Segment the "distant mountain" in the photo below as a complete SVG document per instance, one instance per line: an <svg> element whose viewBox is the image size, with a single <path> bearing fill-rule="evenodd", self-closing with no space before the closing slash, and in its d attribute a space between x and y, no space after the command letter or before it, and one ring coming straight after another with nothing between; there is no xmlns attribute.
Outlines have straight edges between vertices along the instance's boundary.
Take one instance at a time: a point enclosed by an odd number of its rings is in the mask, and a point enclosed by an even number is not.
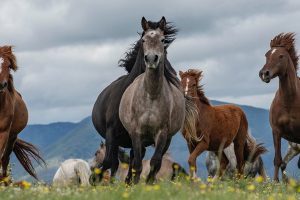
<svg viewBox="0 0 300 200"><path fill-rule="evenodd" d="M55 123L47 125L29 125L20 135L21 138L38 146L48 163L47 169L36 168L41 179L47 182L51 181L61 161L70 158L81 158L87 160L93 157L94 154L99 145L101 139L103 140L94 128L90 116L78 123ZM245 106L241 106L246 113L249 123L251 133L256 138L257 142L263 142L269 151L263 157L269 177L273 175L273 160L274 152L272 135L269 123L269 114L268 110L249 106ZM173 137L169 150L175 159L187 169L188 149L185 141L180 132ZM13 174L15 179L28 178L26 173L14 157L12 160L13 166ZM198 174L203 177L207 174L204 162L205 152L197 161L199 168ZM298 170L296 166L295 159L288 167L287 171L289 175L297 175ZM154 150L148 147L147 151L146 158L150 158ZM224 102L212 101L213 105L225 104ZM286 146L286 142L283 142L283 153L285 153Z"/></svg>

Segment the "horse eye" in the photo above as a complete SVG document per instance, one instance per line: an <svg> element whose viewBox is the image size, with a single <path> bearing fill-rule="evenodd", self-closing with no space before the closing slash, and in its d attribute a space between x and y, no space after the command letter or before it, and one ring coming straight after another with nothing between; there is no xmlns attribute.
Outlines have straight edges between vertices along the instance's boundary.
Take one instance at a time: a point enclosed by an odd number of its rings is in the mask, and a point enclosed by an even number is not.
<svg viewBox="0 0 300 200"><path fill-rule="evenodd" d="M142 43L146 42L144 41L146 40L142 39Z"/></svg>
<svg viewBox="0 0 300 200"><path fill-rule="evenodd" d="M279 56L280 59L284 57L283 56L281 53Z"/></svg>
<svg viewBox="0 0 300 200"><path fill-rule="evenodd" d="M165 41L165 39L162 39L161 42L164 43Z"/></svg>

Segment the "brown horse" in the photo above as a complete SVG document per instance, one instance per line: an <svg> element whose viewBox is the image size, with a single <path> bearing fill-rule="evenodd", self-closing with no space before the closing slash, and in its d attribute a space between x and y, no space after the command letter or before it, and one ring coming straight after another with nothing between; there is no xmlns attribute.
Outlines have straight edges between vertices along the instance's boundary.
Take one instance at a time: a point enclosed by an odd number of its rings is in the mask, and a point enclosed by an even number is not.
<svg viewBox="0 0 300 200"><path fill-rule="evenodd" d="M24 129L27 124L28 118L28 114L26 106L20 94L15 90L13 82L13 77L10 73L11 70L16 71L17 67L16 59L12 51L12 46L4 46L0 48L0 160L1 158L0 165L2 168L2 174L0 179L7 177L7 169L12 151L16 154L16 156L22 165L28 173L32 176L37 179L36 173L31 162L30 157L36 160L40 164L46 164L42 158L39 154L39 152L35 146L22 140L17 137L20 132Z"/></svg>
<svg viewBox="0 0 300 200"><path fill-rule="evenodd" d="M281 33L275 37L270 43L270 50L265 54L266 58L266 63L259 73L260 78L268 84L272 78L279 77L279 88L276 93L270 109L270 122L272 129L275 151L274 166L275 166L274 173L274 180L279 181L278 174L280 166L283 173L286 166L282 165L281 148L281 137L291 142L300 143L300 81L297 75L298 63L298 56L295 49L295 42L294 33L289 33L285 34Z"/></svg>
<svg viewBox="0 0 300 200"><path fill-rule="evenodd" d="M220 171L218 176L222 175L228 163L228 160L223 151L223 149L229 146L233 141L237 163L238 173L242 175L245 162L247 160L251 157L251 161L256 160L258 156L267 151L263 146L257 145L248 133L248 124L245 113L238 107L234 105L230 105L212 106L204 94L202 86L197 85L202 77L202 71L191 69L186 72L180 71L181 82L184 89L185 95L191 96L198 108L198 118L196 123L197 133L199 140L197 141L190 137L190 133L183 127L183 135L187 141L190 154L188 161L190 168L191 176L196 178L196 158L204 151L212 151L217 153L220 149L222 151Z"/></svg>

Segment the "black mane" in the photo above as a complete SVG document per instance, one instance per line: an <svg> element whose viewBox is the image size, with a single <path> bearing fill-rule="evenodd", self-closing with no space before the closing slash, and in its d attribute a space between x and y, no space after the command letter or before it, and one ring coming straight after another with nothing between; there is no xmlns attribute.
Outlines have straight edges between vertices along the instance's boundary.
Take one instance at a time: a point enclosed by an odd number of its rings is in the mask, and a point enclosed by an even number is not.
<svg viewBox="0 0 300 200"><path fill-rule="evenodd" d="M132 46L125 54L124 58L120 59L119 61L119 65L120 67L124 67L127 72L130 73L135 63L139 48L140 48L140 39L133 44L132 45ZM178 31L175 27L171 22L168 22L164 31L165 39L165 48L167 49L169 46L176 38L175 39L176 34ZM157 29L159 26L159 22L156 22L148 21L148 26L149 24L150 29ZM144 33L143 31L142 33L138 34L142 37L143 37Z"/></svg>
<svg viewBox="0 0 300 200"><path fill-rule="evenodd" d="M131 48L125 53L125 57L124 58L119 60L119 65L120 67L124 67L129 74L132 70L136 62L138 54L139 51L141 46L141 42L140 41L144 34L144 32L140 34L141 38L133 44ZM177 79L177 74L173 67L171 65L167 58L165 64L164 72L166 79L174 85L179 88L180 86L180 82L178 78ZM174 26L172 23L168 22L164 31L165 39L165 49L167 49L170 45L176 38L175 39L176 34L178 31ZM150 29L157 29L159 26L159 22L154 22L148 21L148 26L149 24Z"/></svg>

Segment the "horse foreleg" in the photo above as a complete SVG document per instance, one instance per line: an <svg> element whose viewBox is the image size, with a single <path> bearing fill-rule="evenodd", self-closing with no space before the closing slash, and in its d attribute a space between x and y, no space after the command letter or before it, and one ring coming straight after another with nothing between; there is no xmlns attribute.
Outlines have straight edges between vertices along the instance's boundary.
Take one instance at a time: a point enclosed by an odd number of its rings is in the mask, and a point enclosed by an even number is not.
<svg viewBox="0 0 300 200"><path fill-rule="evenodd" d="M286 175L286 174L285 170L287 165L290 160L291 160L300 153L300 152L295 150L291 145L288 145L288 149L286 154L281 165L282 177L285 182L286 180L287 182L288 178Z"/></svg>
<svg viewBox="0 0 300 200"><path fill-rule="evenodd" d="M190 169L190 175L192 178L196 178L197 177L196 172L197 174L197 169L196 160L199 155L203 152L208 149L208 141L207 143L204 139L200 141L196 146L192 152L189 157L188 162Z"/></svg>
<svg viewBox="0 0 300 200"><path fill-rule="evenodd" d="M5 177L3 173L4 173L3 167L3 163L4 165L6 164L1 162L3 162L3 158L6 150L9 138L9 130L4 130L6 131L0 131L0 166L2 169L2 173L0 177L0 180Z"/></svg>
<svg viewBox="0 0 300 200"><path fill-rule="evenodd" d="M279 168L282 162L281 151L281 138L279 133L274 131L273 132L273 141L275 150L274 165L274 181L275 181L279 182L278 171L279 173Z"/></svg>
<svg viewBox="0 0 300 200"><path fill-rule="evenodd" d="M1 160L2 160L2 175L4 178L8 176L7 171L10 159L10 156L13 150L14 144L17 138L17 135L13 136L12 136L8 139L8 143L4 154Z"/></svg>
<svg viewBox="0 0 300 200"><path fill-rule="evenodd" d="M132 137L132 143L134 156L133 161L132 175L133 179L133 183L136 184L138 183L140 179L140 175L142 171L142 160L144 156L143 153L143 147L141 138L139 134L137 134Z"/></svg>
<svg viewBox="0 0 300 200"><path fill-rule="evenodd" d="M168 149L171 141L171 138L168 138L165 132L160 134L157 140L155 151L150 161L150 171L147 177L146 182L146 183L151 184L155 181L156 176L159 171L161 167L162 162L162 158L165 153Z"/></svg>

